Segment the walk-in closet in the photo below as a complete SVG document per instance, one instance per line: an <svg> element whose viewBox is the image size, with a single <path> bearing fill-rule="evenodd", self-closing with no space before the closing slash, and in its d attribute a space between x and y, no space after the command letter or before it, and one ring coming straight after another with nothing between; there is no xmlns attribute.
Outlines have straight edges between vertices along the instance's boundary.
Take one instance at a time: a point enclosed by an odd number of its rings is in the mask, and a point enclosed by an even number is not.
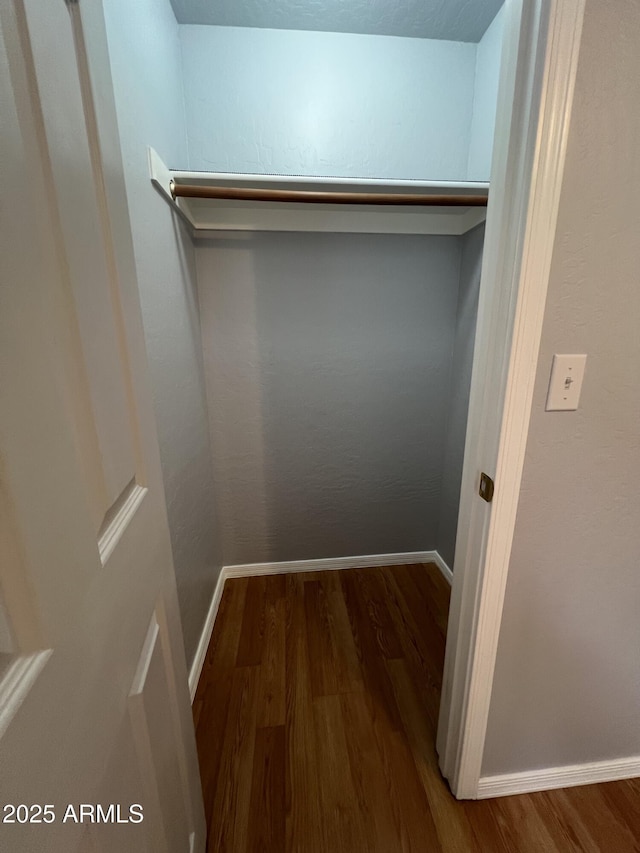
<svg viewBox="0 0 640 853"><path fill-rule="evenodd" d="M638 853L640 777L638 649L637 496L637 270L640 248L634 229L640 13L635 0L96 0L0 1L0 736L0 850L21 853L502 853L578 850Z"/></svg>
<svg viewBox="0 0 640 853"><path fill-rule="evenodd" d="M134 7L112 0L105 7L142 298L189 659L193 657L211 581L210 563L227 566L430 551L453 569L457 517L501 53L504 11L500 2L434 4L319 4L306 12L297 4L259 5L149 0ZM271 200L273 190L337 195L339 203ZM183 197L219 189L232 198ZM377 203L391 193L399 203Z"/></svg>
<svg viewBox="0 0 640 853"><path fill-rule="evenodd" d="M108 38L188 669L196 722L208 820L238 828L252 801L251 783L224 749L235 742L246 761L281 761L300 733L300 708L307 708L317 739L337 737L330 760L343 767L331 696L364 688L372 704L341 711L362 714L360 735L380 736L377 717L402 731L402 689L428 721L425 739L434 748L449 592L453 571L487 212L492 202L491 168L506 11L499 0L433 2L235 3L170 0L106 0ZM216 849L253 849L247 839L215 829ZM301 682L291 679L292 660L309 679L309 708ZM303 785L316 773L306 764L297 781ZM244 717L255 693L258 716ZM308 639L291 638L296 624ZM286 849L272 838L265 849Z"/></svg>

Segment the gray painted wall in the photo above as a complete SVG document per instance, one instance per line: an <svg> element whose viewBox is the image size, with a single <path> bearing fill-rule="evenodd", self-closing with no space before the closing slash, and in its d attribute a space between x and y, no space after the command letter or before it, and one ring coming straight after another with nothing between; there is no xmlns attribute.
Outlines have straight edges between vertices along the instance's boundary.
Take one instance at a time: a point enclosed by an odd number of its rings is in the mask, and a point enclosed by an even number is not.
<svg viewBox="0 0 640 853"><path fill-rule="evenodd" d="M179 31L182 45L190 169L353 177L466 180L467 172L476 67L476 44L351 34L204 26L182 26Z"/></svg>
<svg viewBox="0 0 640 853"><path fill-rule="evenodd" d="M196 250L208 399L215 402L210 413L217 481L221 487L219 509L225 564L287 560L431 549L436 545L460 266L461 237L306 234L239 234L213 241Z"/></svg>
<svg viewBox="0 0 640 853"><path fill-rule="evenodd" d="M178 31L169 0L138 0L133 4L120 0L105 0L105 12L145 333L159 437L162 466L187 661L191 664L221 564L221 551L216 531L214 494L195 279L195 258L191 240L149 181L145 147L151 143L167 162L186 163L186 145Z"/></svg>
<svg viewBox="0 0 640 853"><path fill-rule="evenodd" d="M448 387L448 412L439 518L436 545L438 551L447 564L453 569L465 443L478 304L485 227L483 223L461 237L461 258L457 313L450 383Z"/></svg>
<svg viewBox="0 0 640 853"><path fill-rule="evenodd" d="M469 180L489 181L490 177L497 106L497 98L504 32L505 8L502 6L477 46L473 109L469 147L468 172Z"/></svg>
<svg viewBox="0 0 640 853"><path fill-rule="evenodd" d="M640 103L640 5L634 0L611 4L587 0L574 108L521 495L507 587L482 772L492 774L640 755L640 382L640 312L638 214ZM586 352L588 359L580 409L574 413L544 413L545 396L553 352Z"/></svg>

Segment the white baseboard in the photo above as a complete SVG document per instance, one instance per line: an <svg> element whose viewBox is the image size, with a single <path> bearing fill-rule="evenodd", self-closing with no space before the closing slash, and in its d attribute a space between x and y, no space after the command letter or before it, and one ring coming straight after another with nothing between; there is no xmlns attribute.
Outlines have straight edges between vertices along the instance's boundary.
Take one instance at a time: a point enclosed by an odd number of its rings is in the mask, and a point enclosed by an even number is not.
<svg viewBox="0 0 640 853"><path fill-rule="evenodd" d="M285 573L322 571L381 566L403 565L432 562L437 564L445 578L451 583L452 572L437 552L433 551L404 552L385 554L354 556L280 562L231 565L224 567L225 577L231 578L245 576L253 576Z"/></svg>
<svg viewBox="0 0 640 853"><path fill-rule="evenodd" d="M211 638L220 603L222 596L224 584L226 577L224 568L222 568L219 574L213 593L211 602L192 664L189 673L189 685L191 700L193 702Z"/></svg>
<svg viewBox="0 0 640 853"><path fill-rule="evenodd" d="M336 570L381 566L404 565L433 562L437 565L445 579L451 584L453 576L452 571L436 550L430 551L406 552L388 554L369 555L282 562L244 564L224 566L220 572L189 675L189 685L192 703L194 698L209 644L222 595L225 580L231 578L300 572Z"/></svg>
<svg viewBox="0 0 640 853"><path fill-rule="evenodd" d="M444 560L441 556L438 551L433 551L433 560L436 564L440 570L442 575L451 586L453 582L453 571Z"/></svg>
<svg viewBox="0 0 640 853"><path fill-rule="evenodd" d="M478 799L512 795L626 779L640 777L640 755L627 758L544 769L527 772L481 777L478 784Z"/></svg>

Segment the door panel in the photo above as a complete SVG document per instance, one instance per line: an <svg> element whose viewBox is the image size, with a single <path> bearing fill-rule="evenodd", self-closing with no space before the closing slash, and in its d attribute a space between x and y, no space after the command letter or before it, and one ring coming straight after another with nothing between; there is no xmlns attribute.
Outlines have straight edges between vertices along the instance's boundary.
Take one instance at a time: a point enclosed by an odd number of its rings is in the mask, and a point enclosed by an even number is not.
<svg viewBox="0 0 640 853"><path fill-rule="evenodd" d="M8 0L0 5L0 170L3 189L0 218L0 804L51 804L55 812L54 823L0 823L0 849L13 851L140 850L204 850L204 819L155 427L147 379L144 344L100 0L82 0L67 7L62 0ZM115 805L125 817L132 802L144 806L142 823L113 823ZM110 820L94 823L98 803ZM93 819L88 808L81 823L77 805L94 806ZM69 805L76 807L75 815L63 820Z"/></svg>
<svg viewBox="0 0 640 853"><path fill-rule="evenodd" d="M131 761L131 756L136 754L130 718L126 717L116 739L116 745L110 760L98 797L99 803L109 803L114 791L118 791L120 803L136 803L144 784L137 763ZM117 851L117 853L156 853L147 830L143 831L140 824L102 823L88 825L81 849L85 853L100 853L100 851Z"/></svg>
<svg viewBox="0 0 640 853"><path fill-rule="evenodd" d="M116 506L123 503L136 480L136 449L139 445L135 402L130 392L129 360L123 326L119 279L115 259L116 248L112 239L93 98L88 76L79 6L26 0L25 8L42 112L43 127L51 163L52 189L56 200L75 317L70 320L78 339L80 361L84 368L85 380L75 391L86 396L78 404L91 418L82 424L86 444L93 451L86 459L91 485L91 501L97 522L96 531L105 527L105 517L117 515ZM81 79L79 69L85 72Z"/></svg>
<svg viewBox="0 0 640 853"><path fill-rule="evenodd" d="M169 694L168 669L164 654L158 618L154 612L147 634L129 698L136 751L145 785L149 807L153 809L158 836L155 840L154 849L163 852L187 848L188 840L183 835L187 822L184 799L175 783L180 777L175 735L176 730L170 715L156 715L155 710L159 704L165 702ZM171 768L169 773L159 773L157 763Z"/></svg>

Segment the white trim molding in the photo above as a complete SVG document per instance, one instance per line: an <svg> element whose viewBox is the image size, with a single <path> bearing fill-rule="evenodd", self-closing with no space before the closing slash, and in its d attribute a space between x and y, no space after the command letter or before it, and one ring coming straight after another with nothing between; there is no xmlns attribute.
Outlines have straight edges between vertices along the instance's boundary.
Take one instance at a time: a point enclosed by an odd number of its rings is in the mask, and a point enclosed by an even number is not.
<svg viewBox="0 0 640 853"><path fill-rule="evenodd" d="M478 784L477 799L484 799L570 787L600 783L640 777L640 756L574 765L570 765L524 772L481 777Z"/></svg>
<svg viewBox="0 0 640 853"><path fill-rule="evenodd" d="M434 551L431 559L438 567L441 573L451 587L453 583L453 571L440 555L438 551ZM424 562L429 562L425 560Z"/></svg>
<svg viewBox="0 0 640 853"><path fill-rule="evenodd" d="M226 578L300 572L308 572L338 570L358 568L416 564L425 563L435 563L448 581L451 572L436 550L425 551L405 552L383 554L314 559L307 560L242 564L225 566L223 570Z"/></svg>
<svg viewBox="0 0 640 853"><path fill-rule="evenodd" d="M290 573L308 572L427 563L434 563L450 585L453 577L452 571L436 550L429 551L405 552L386 554L354 556L293 561L229 565L222 568L219 574L194 658L189 673L189 685L191 701L193 703L212 634L226 580L232 578Z"/></svg>
<svg viewBox="0 0 640 853"><path fill-rule="evenodd" d="M510 556L515 525L560 196L579 51L585 0L512 0L507 10L491 183L494 188L488 207L479 314L475 350L456 551L456 577L453 585L437 743L440 766L456 798L477 798ZM489 505L477 498L477 486L481 470L493 476L496 483L494 502Z"/></svg>
<svg viewBox="0 0 640 853"><path fill-rule="evenodd" d="M362 193L391 191L404 194L473 195L484 194L489 188L488 182L469 182L333 178L181 171L169 169L154 149L148 147L148 162L151 181L160 194L191 226L194 238L212 239L218 232L257 231L377 233L462 235L486 219L485 207L429 206L410 209L401 206L316 204L312 205L265 201L244 201L239 205L234 201L208 199L172 198L171 180L181 183L258 189L337 190Z"/></svg>
<svg viewBox="0 0 640 853"><path fill-rule="evenodd" d="M213 631L214 626L223 592L224 584L226 577L224 568L221 568L213 593L212 598L195 654L189 673L189 686L191 701L193 703L202 670Z"/></svg>

